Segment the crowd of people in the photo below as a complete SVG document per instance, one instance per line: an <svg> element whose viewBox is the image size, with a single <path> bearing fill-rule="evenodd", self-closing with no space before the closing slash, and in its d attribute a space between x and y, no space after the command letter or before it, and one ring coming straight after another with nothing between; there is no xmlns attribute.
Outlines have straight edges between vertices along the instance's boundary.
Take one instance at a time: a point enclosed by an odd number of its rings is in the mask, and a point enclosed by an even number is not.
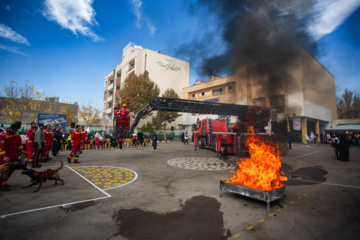
<svg viewBox="0 0 360 240"><path fill-rule="evenodd" d="M332 134L329 136L326 137L331 137L331 144L335 153L336 159L342 161L349 161L349 154L351 146L356 144L357 145L359 144L356 142L360 140L358 138L357 141L352 141L355 139L352 139L352 134L348 134L345 133L341 134Z"/></svg>
<svg viewBox="0 0 360 240"><path fill-rule="evenodd" d="M0 191L10 191L10 187L7 183L9 179L14 171L11 167L14 163L19 162L19 158L23 158L25 163L22 166L30 165L31 168L40 168L41 166L40 162L45 162L51 160L49 156L51 150L54 157L59 154L61 143L64 136L61 130L60 126L56 126L52 132L50 124L45 125L41 123L37 126L35 122L32 122L28 130L27 128L26 134L25 149L24 149L21 137L19 131L21 127L21 123L15 123L5 130L0 133L0 184ZM80 163L78 160L84 146L85 141L88 135L83 126L81 128L78 124L75 130L70 135L71 152L68 158L68 162L71 163L72 158L74 157L74 163ZM23 155L19 155L20 152Z"/></svg>

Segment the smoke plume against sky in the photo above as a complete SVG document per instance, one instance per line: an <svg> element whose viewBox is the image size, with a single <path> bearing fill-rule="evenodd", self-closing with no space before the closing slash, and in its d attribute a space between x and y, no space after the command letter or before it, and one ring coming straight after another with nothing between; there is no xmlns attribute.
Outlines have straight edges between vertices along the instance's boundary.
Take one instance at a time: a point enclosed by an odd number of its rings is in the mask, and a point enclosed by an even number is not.
<svg viewBox="0 0 360 240"><path fill-rule="evenodd" d="M203 34L199 39L182 44L178 49L177 54L190 56L190 61L198 65L197 71L200 76L207 77L214 75L224 75L233 74L239 66L270 58L275 59L280 63L289 62L296 54L295 45L300 44L313 54L316 53L316 43L315 38L308 32L308 26L312 19L311 15L314 2L311 0L307 0L299 2L288 0L270 1L262 0L252 1L248 0L242 1L200 0L191 6L190 12L194 11L194 9L205 8L207 12L204 17L215 17L217 21L207 34ZM209 50L214 55L204 57ZM213 47L221 42L222 47Z"/></svg>

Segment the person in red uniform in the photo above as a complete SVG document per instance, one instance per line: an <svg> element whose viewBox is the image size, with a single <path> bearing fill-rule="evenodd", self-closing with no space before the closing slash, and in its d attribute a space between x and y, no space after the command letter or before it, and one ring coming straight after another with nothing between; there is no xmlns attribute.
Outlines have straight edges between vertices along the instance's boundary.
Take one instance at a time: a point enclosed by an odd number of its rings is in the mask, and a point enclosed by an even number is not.
<svg viewBox="0 0 360 240"><path fill-rule="evenodd" d="M120 132L123 133L127 133L129 128L129 111L126 107L126 104L123 104L123 109L122 107L119 113L118 124L119 129L120 127Z"/></svg>
<svg viewBox="0 0 360 240"><path fill-rule="evenodd" d="M84 149L86 141L88 137L88 133L84 128L84 126L81 126L81 132L82 146L80 148L80 153L82 153Z"/></svg>
<svg viewBox="0 0 360 240"><path fill-rule="evenodd" d="M9 128L4 131L0 133L0 164L6 163L17 162L18 160L18 151L20 151L25 154L27 153L23 150L23 147L20 135L18 130L20 129L20 125L18 124L12 124ZM7 184L7 182L14 171L12 170L8 172L10 173L5 174L1 174L1 179L0 177L1 185L1 190L4 191L10 191L10 189Z"/></svg>
<svg viewBox="0 0 360 240"><path fill-rule="evenodd" d="M27 156L29 163L31 163L33 162L34 154L34 144L36 129L35 131L36 125L36 123L35 122L31 122L31 127L27 130L26 135L28 139L25 144L26 144L26 148Z"/></svg>
<svg viewBox="0 0 360 240"><path fill-rule="evenodd" d="M68 163L71 163L71 161L75 154L74 163L81 163L77 160L79 159L80 148L82 145L82 141L81 134L80 125L76 125L76 129L71 134L71 143L72 149L70 154L68 158Z"/></svg>
<svg viewBox="0 0 360 240"><path fill-rule="evenodd" d="M43 131L45 138L45 139L42 156L41 158L41 162L45 162L46 161L51 160L51 158L49 158L49 154L51 149L53 139L53 135L51 129L51 125L49 124L47 124L45 129Z"/></svg>

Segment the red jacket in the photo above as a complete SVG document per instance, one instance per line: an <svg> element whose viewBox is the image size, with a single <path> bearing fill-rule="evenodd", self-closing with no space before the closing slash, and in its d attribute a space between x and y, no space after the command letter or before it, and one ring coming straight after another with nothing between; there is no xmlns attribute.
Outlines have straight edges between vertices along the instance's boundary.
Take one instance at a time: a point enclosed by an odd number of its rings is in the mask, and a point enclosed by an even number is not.
<svg viewBox="0 0 360 240"><path fill-rule="evenodd" d="M84 131L81 131L81 135L82 143L85 144L85 140L86 141L88 136L88 132L86 130L82 130Z"/></svg>
<svg viewBox="0 0 360 240"><path fill-rule="evenodd" d="M51 131L51 130L44 129L43 131L45 138L45 143L44 141L45 145L49 146L50 145L51 145L53 139L53 135Z"/></svg>
<svg viewBox="0 0 360 240"><path fill-rule="evenodd" d="M76 130L72 132L71 137L71 145L80 145L82 144L81 131Z"/></svg>
<svg viewBox="0 0 360 240"><path fill-rule="evenodd" d="M18 131L14 134L9 133L9 128L4 131L0 133L0 162L3 162L3 158L6 156L10 158L10 162L16 162L18 159L18 151L22 150L23 148L20 135Z"/></svg>
<svg viewBox="0 0 360 240"><path fill-rule="evenodd" d="M34 128L31 127L27 130L26 135L28 139L26 142L27 143L31 146L33 146L35 138L35 135L36 131L32 129Z"/></svg>
<svg viewBox="0 0 360 240"><path fill-rule="evenodd" d="M121 109L120 112L120 116L123 117L127 117L125 116L129 115L129 110L125 107Z"/></svg>

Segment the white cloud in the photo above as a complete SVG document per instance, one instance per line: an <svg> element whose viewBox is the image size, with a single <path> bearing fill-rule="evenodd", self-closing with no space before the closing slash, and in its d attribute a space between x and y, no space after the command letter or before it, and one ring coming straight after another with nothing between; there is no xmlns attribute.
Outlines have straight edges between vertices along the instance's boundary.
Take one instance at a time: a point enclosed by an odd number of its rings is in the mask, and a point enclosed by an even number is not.
<svg viewBox="0 0 360 240"><path fill-rule="evenodd" d="M105 40L99 36L91 30L91 26L98 25L97 21L95 19L96 12L92 7L93 0L45 0L45 9L42 14L50 21L54 21L59 24L63 28L68 29L76 35L80 34L91 38L95 41Z"/></svg>
<svg viewBox="0 0 360 240"><path fill-rule="evenodd" d="M147 25L150 31L151 35L154 35L157 29L150 21L147 21Z"/></svg>
<svg viewBox="0 0 360 240"><path fill-rule="evenodd" d="M140 9L141 9L142 4L143 4L141 0L131 0L130 3L131 3L133 8L133 12L135 15L137 20L136 25L139 29L141 25L140 24L142 18L142 14Z"/></svg>
<svg viewBox="0 0 360 240"><path fill-rule="evenodd" d="M315 3L314 21L310 24L308 28L309 32L313 35L315 39L319 39L323 36L332 32L340 25L360 6L360 0L317 0L316 5Z"/></svg>
<svg viewBox="0 0 360 240"><path fill-rule="evenodd" d="M130 0L130 2L132 6L132 10L134 14L136 17L136 26L137 28L141 28L141 22L144 20L146 23L147 27L148 27L151 34L152 35L154 35L157 29L153 23L148 19L143 17L143 14L141 10L143 3L141 0Z"/></svg>
<svg viewBox="0 0 360 240"><path fill-rule="evenodd" d="M29 46L31 46L30 45L27 39L14 31L9 27L5 25L0 23L0 37L5 38L18 43L25 44Z"/></svg>
<svg viewBox="0 0 360 240"><path fill-rule="evenodd" d="M0 44L0 49L6 51L20 54L26 56L27 56L26 54L18 50L19 49L15 47L11 47Z"/></svg>

